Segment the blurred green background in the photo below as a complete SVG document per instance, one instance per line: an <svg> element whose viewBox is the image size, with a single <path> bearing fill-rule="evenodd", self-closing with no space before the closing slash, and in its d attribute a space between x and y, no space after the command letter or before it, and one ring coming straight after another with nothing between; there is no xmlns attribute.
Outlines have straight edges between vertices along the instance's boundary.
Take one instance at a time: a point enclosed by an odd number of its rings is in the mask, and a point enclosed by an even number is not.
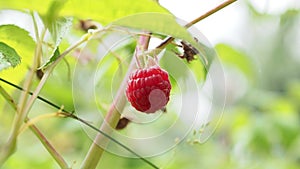
<svg viewBox="0 0 300 169"><path fill-rule="evenodd" d="M191 134L175 148L161 155L148 159L160 167L168 169L193 169L198 168L209 169L213 168L218 169L300 169L300 54L299 50L300 44L300 9L285 8L281 13L270 13L261 11L249 1L238 2L233 9L238 8L242 14L239 29L235 34L231 34L233 40L228 39L213 43L223 65L226 81L227 100L222 120L216 131L206 143L202 144L187 142L195 136ZM37 122L38 127L45 132L49 140L74 168L78 169L91 143L79 123L70 119L53 118ZM26 169L39 168L50 169L59 167L31 132L27 130L19 136L17 150L2 168L6 169ZM62 62L52 75L41 94L59 105L64 105L67 110L73 110L72 89L72 83L69 79L67 66ZM138 169L150 167L139 159L124 158L109 153L105 153L99 164L98 168ZM6 104L4 99L0 97L1 110L0 115L0 146L5 143L10 130L13 118L13 110ZM37 101L32 110L31 117L42 114L56 111L43 103ZM2 85L17 98L20 92L6 85ZM78 31L74 30L67 40L71 41L79 35ZM68 60L72 70L75 64L75 59L69 56ZM106 109L109 105L103 104L101 108ZM221 25L217 30L222 32ZM0 20L6 20L2 16ZM240 42L234 44L234 40ZM160 126L156 126L158 131ZM214 17L222 17L218 15Z"/></svg>

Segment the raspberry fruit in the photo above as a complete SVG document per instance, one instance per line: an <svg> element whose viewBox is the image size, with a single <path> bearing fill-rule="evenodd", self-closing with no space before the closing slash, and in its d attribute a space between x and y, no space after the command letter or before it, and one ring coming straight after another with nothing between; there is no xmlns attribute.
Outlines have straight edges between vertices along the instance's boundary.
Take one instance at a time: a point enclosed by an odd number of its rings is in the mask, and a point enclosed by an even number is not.
<svg viewBox="0 0 300 169"><path fill-rule="evenodd" d="M126 90L126 95L128 100L135 109L142 112L149 113L153 113L160 109L164 108L167 103L168 103L170 94L171 86L168 76L167 72L158 66L150 66L152 67L137 70L130 75L128 83Z"/></svg>

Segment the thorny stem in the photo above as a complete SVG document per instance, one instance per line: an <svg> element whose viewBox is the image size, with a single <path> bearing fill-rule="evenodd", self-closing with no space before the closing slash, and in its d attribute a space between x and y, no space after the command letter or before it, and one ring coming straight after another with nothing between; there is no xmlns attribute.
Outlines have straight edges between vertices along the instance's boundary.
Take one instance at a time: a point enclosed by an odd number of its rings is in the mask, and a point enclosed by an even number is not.
<svg viewBox="0 0 300 169"><path fill-rule="evenodd" d="M126 99L124 93L128 78L130 73L136 68L136 64L135 63L136 61L134 56L133 56L129 67L126 75L121 84L114 101L113 102L100 128L100 130L109 135L113 132L112 128L115 128L120 118L120 112L122 112L124 108L126 103ZM109 140L109 139L102 134L98 133L91 146L81 166L81 169L95 169L102 155L105 150L102 148L104 147L108 144ZM138 55L141 51L142 50L146 50L148 46L150 38L149 36L140 36L134 55Z"/></svg>
<svg viewBox="0 0 300 169"><path fill-rule="evenodd" d="M204 14L199 17L198 17L192 21L188 23L183 27L188 28L202 20L219 11L229 5L232 4L232 3L238 1L236 0L228 0L214 8L210 10ZM168 44L172 42L175 39L172 37L167 37L161 44L156 47L156 49L161 49L165 48Z"/></svg>

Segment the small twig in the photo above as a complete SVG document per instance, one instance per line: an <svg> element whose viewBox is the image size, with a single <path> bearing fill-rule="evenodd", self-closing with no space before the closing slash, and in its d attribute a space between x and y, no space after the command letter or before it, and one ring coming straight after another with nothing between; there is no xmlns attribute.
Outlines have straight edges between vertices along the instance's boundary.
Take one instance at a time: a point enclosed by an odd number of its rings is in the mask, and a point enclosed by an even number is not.
<svg viewBox="0 0 300 169"><path fill-rule="evenodd" d="M215 9L212 9L207 12L199 17L198 17L185 25L185 26L183 27L188 28L202 20L215 13L219 11L229 5L232 4L232 3L238 1L236 0L228 0L214 8ZM156 47L156 49L161 49L165 48L168 44L174 40L174 38L172 37L167 37L161 44Z"/></svg>
<svg viewBox="0 0 300 169"><path fill-rule="evenodd" d="M23 132L29 127L33 125L39 121L43 119L48 119L52 117L57 117L59 115L58 112L54 112L56 113L44 114L40 115L31 119L27 119L25 124L21 127L18 133L19 135Z"/></svg>
<svg viewBox="0 0 300 169"><path fill-rule="evenodd" d="M226 1L213 9L212 9L204 14L197 18L185 25L186 28L188 28L202 20L215 13L219 11L229 5L232 4L232 3L238 1L236 0L229 0L227 1Z"/></svg>

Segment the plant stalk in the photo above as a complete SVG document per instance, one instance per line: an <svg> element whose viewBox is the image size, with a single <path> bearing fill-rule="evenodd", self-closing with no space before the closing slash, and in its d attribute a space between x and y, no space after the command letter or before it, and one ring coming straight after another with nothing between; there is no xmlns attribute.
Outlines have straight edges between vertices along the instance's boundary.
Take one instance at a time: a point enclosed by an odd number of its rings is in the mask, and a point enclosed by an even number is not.
<svg viewBox="0 0 300 169"><path fill-rule="evenodd" d="M33 124L29 126L30 129L36 136L41 142L57 163L62 169L67 169L69 168L67 163L66 162L62 157L55 149L51 144L40 130ZM17 113L18 113L18 109L17 105L13 99L4 89L0 84L0 92L1 94L9 104L15 111ZM31 119L27 118L26 117L25 121L29 121ZM2 163L0 163L0 167Z"/></svg>
<svg viewBox="0 0 300 169"><path fill-rule="evenodd" d="M26 112L23 111L26 105L28 97L26 91L30 90L35 71L37 67L38 63L38 59L40 56L42 52L42 38L43 38L45 34L45 29L43 32L41 38L39 38L37 24L33 12L32 14L31 12L34 25L37 42L33 59L33 63L31 68L28 73L27 77L25 79L24 86L25 92L22 92L21 97L20 95L19 105L20 107L15 115L12 130L10 134L9 138L5 146L5 150L4 151L0 153L0 165L4 163L15 150L17 142L17 139L18 131L24 121L26 116L27 116Z"/></svg>
<svg viewBox="0 0 300 169"><path fill-rule="evenodd" d="M113 130L116 126L120 118L120 112L122 112L124 108L126 103L126 99L125 94L124 94L128 78L131 72L136 68L136 64L135 55L139 55L141 51L146 50L148 47L149 42L150 38L149 36L140 36L140 37L130 64L127 73L122 82L115 98L115 99L111 105L111 106L105 117L104 121L99 129L110 136L113 131ZM97 165L103 154L105 146L109 143L109 139L102 134L98 133L91 146L81 166L81 169L95 169ZM102 145L103 147L99 146Z"/></svg>
<svg viewBox="0 0 300 169"><path fill-rule="evenodd" d="M44 74L37 87L30 98L29 99L23 107L23 102L27 101L27 96L23 97L24 99L21 98L21 107L15 119L12 131L10 136L5 146L4 145L5 149L4 151L0 153L0 165L4 163L8 158L15 150L17 140L18 132L22 124L26 119L29 112L33 104L37 98L39 93L57 64L70 52L77 47L85 42L89 40L89 39L92 35L92 33L87 33L89 34L84 35L84 37L64 51L46 70ZM28 83L25 87L25 92L26 96L29 91L29 87L28 84L30 84L33 77L32 73L34 73L34 69L31 69L29 79L27 79ZM36 53L34 60L34 65L37 64L37 55ZM39 50L37 49L37 54ZM37 43L40 44L42 43ZM39 44L37 47L38 48Z"/></svg>

